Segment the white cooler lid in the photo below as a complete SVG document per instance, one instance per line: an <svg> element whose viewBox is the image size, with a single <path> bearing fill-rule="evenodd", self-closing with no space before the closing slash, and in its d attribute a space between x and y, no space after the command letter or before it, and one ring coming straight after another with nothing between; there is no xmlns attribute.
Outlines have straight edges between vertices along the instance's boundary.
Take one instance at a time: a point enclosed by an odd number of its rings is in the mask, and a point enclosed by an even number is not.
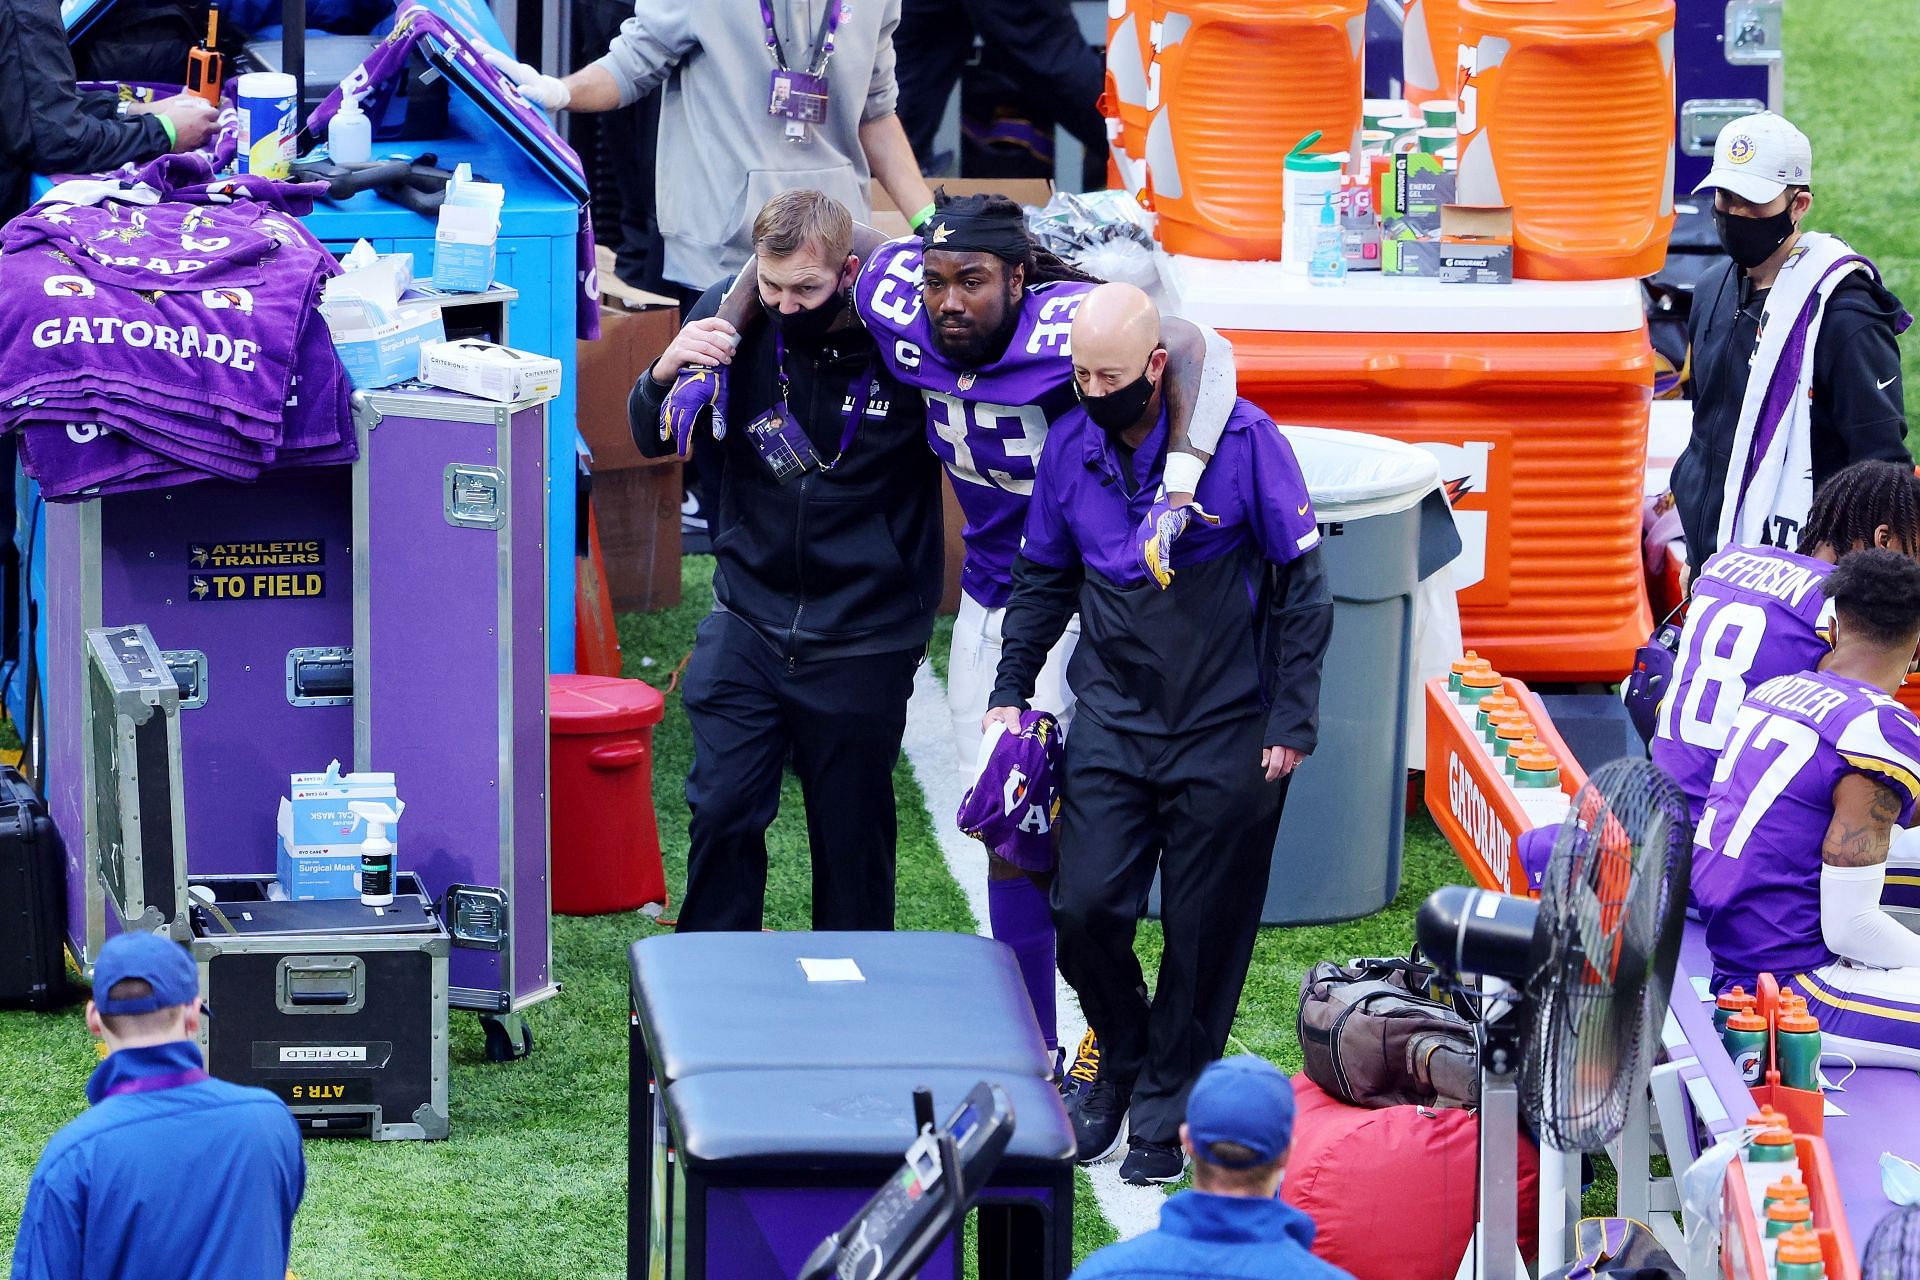
<svg viewBox="0 0 1920 1280"><path fill-rule="evenodd" d="M1441 484L1439 463L1433 455L1414 445L1364 433L1298 426L1281 426L1280 430L1291 446L1303 472L1317 517L1323 521L1350 521L1412 509Z"/></svg>
<svg viewBox="0 0 1920 1280"><path fill-rule="evenodd" d="M1315 287L1306 275L1286 271L1276 262L1239 262L1155 253L1175 314L1222 331L1426 333L1564 333L1631 332L1643 325L1644 312L1640 282L1630 279L1595 281L1518 281L1505 285L1443 284L1434 279L1352 271L1340 287Z"/></svg>

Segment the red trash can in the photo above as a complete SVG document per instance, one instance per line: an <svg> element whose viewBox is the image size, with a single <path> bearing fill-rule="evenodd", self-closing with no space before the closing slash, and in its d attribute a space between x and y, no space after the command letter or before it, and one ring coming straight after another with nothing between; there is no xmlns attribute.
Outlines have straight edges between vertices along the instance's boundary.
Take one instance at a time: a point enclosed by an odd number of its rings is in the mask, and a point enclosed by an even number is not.
<svg viewBox="0 0 1920 1280"><path fill-rule="evenodd" d="M552 909L559 914L588 915L636 909L650 903L665 904L666 888L652 795L652 727L663 718L664 697L642 681L590 675L556 674L549 677L552 879Z"/></svg>

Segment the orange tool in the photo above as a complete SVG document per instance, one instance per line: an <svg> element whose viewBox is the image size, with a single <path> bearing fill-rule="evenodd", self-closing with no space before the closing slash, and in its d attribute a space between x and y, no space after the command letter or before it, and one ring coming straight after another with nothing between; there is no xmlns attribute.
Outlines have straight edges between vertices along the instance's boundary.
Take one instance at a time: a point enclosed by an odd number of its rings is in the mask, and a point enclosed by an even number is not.
<svg viewBox="0 0 1920 1280"><path fill-rule="evenodd" d="M207 35L190 53L186 81L187 92L203 99L217 108L220 104L224 77L224 60L217 47L218 4L209 3Z"/></svg>

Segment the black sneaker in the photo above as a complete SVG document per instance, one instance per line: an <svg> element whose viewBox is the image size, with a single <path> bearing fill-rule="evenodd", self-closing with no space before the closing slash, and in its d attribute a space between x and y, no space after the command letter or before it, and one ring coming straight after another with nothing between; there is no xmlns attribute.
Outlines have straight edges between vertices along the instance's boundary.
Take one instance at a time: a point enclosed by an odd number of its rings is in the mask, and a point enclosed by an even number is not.
<svg viewBox="0 0 1920 1280"><path fill-rule="evenodd" d="M1063 1098L1069 1098L1089 1087L1098 1077L1100 1054L1098 1039L1090 1027L1083 1035L1071 1062L1066 1065L1064 1072L1056 1071L1056 1084Z"/></svg>
<svg viewBox="0 0 1920 1280"><path fill-rule="evenodd" d="M1130 1094L1108 1079L1102 1078L1073 1096L1068 1105L1076 1142L1076 1162L1082 1164L1098 1163L1112 1157L1125 1140Z"/></svg>
<svg viewBox="0 0 1920 1280"><path fill-rule="evenodd" d="M1141 1186L1176 1182L1184 1175L1187 1165L1186 1153L1178 1145L1154 1143L1135 1139L1129 1145L1128 1153L1121 1165L1119 1175L1124 1183Z"/></svg>

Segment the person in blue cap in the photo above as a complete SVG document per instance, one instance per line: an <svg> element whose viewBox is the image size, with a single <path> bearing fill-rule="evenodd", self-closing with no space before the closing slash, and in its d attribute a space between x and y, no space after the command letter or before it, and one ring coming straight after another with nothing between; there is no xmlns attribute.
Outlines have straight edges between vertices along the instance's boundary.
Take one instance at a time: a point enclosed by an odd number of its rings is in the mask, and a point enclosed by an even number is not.
<svg viewBox="0 0 1920 1280"><path fill-rule="evenodd" d="M86 1006L87 1026L110 1051L86 1086L91 1107L49 1141L31 1179L15 1246L11 1280L129 1280L164 1275L171 1280L282 1280L288 1273L291 1227L306 1184L299 1128L284 1103L270 1092L210 1079L196 1041L202 1018L196 967L185 948L159 935L135 932L107 940L94 967L94 998Z"/></svg>
<svg viewBox="0 0 1920 1280"><path fill-rule="evenodd" d="M1310 1253L1316 1227L1307 1216L1277 1198L1287 1159L1295 1110L1291 1082L1271 1064L1256 1056L1242 1055L1211 1063L1192 1087L1180 1133L1182 1148L1192 1163L1193 1189L1170 1196L1162 1208L1157 1229L1097 1251L1074 1274L1076 1280L1181 1280L1230 1276L1246 1280L1351 1280L1347 1273Z"/></svg>

